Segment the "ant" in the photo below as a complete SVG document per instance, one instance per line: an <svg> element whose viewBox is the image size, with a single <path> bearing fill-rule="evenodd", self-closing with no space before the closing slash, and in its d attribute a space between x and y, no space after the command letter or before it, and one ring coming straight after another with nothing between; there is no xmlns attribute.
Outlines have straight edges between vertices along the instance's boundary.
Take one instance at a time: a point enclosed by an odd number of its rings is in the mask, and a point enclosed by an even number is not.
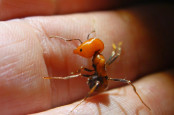
<svg viewBox="0 0 174 115"><path fill-rule="evenodd" d="M104 43L98 38L89 38L91 34L95 32L96 31L92 31L87 37L87 41L83 42L79 39L66 39L62 37L58 36L52 36L49 38L59 38L64 40L65 41L70 41L77 40L82 44L79 46L73 51L74 53L86 58L92 58L92 65L93 69L84 68L83 65L76 73L76 74L64 77L44 77L44 79L69 79L81 76L89 78L87 83L90 89L87 96L78 104L71 110L71 112L75 109L91 95L94 91L98 92L102 92L103 91L107 88L109 80L121 82L126 83L131 85L134 91L142 103L150 110L151 110L145 103L137 92L135 87L130 80L123 79L111 78L107 76L106 67L107 66L114 62L119 56L121 52L121 47L120 47L122 43L120 42L118 45L118 49L115 44L112 45L113 49L112 53L108 61L105 61L105 57L100 53L103 51L104 47ZM83 70L89 72L94 72L91 74L82 74L81 71Z"/></svg>

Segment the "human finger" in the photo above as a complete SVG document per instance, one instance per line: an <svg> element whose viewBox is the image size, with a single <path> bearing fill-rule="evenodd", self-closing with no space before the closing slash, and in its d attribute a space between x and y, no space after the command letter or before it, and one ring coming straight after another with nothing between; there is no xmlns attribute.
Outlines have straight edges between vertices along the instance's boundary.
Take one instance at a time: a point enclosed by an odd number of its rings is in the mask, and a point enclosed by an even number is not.
<svg viewBox="0 0 174 115"><path fill-rule="evenodd" d="M121 114L132 115L138 114L153 115L161 115L166 114L168 115L173 114L174 110L173 109L174 106L173 101L174 93L173 89L174 85L174 71L173 69L171 70L165 71L152 74L146 76L135 82L134 85L136 86L137 90L145 102L150 108L152 110L150 110L145 106L144 106L135 94L131 86L127 86L119 88L104 92L104 93L96 95L87 99L87 100L78 106L75 110L71 112L72 109L79 103L81 103L79 101L68 105L55 108L50 110L35 114L33 115L45 115L50 114L54 115L58 114L65 115L91 115L89 114L98 115L109 115L118 114L123 115Z"/></svg>
<svg viewBox="0 0 174 115"><path fill-rule="evenodd" d="M3 22L1 22L1 65L1 73L3 73L1 79L1 98L2 103L6 102L6 106L0 107L4 112L8 112L7 106L14 109L9 112L25 113L40 111L53 107L67 104L84 97L88 90L85 79L82 78L64 81L60 80L51 80L51 81L42 79L42 77L49 76L68 76L72 71L76 71L82 65L90 67L91 63L91 60L87 60L75 55L70 51L78 46L79 42L66 42L56 38L49 38L49 36L56 35L71 39L72 38L79 38L85 42L87 34L91 32L95 27L97 36L105 43L105 49L103 53L107 60L112 50L110 45L113 43L123 42L122 53L118 63L113 63L108 70L109 77L126 76L127 79L136 79L137 76L151 73L152 72L169 67L173 66L173 56L171 53L173 50L172 38L172 33L171 28L173 27L170 20L174 20L170 16L172 7L168 4L159 4L157 5L148 5L116 11L100 12L83 14L77 14L66 16L39 17L27 18L20 20L14 20ZM32 71L24 74L28 61L28 57L32 56L30 52L38 58L31 58L28 62L32 62L34 66L29 67L27 70ZM166 17L165 25L162 19L157 22L149 15L161 16ZM10 46L7 44L13 44L23 40L27 39L29 41L20 44ZM13 59L15 63L7 69L2 66L11 64ZM115 87L119 85L112 83L111 87ZM165 14L161 15L159 11L167 12ZM7 70L12 70L18 72L18 74L15 73ZM32 98L28 98L30 95L36 95ZM20 82L16 82L16 79L21 79ZM134 46L138 45L138 51ZM27 54L22 58L21 54ZM26 78L31 79L25 82ZM20 89L22 86L27 86L24 88ZM16 101L7 101L10 99L14 100ZM9 81L8 78L14 78ZM27 103L32 101L36 103ZM29 90L27 94L25 90ZM10 84L10 89L7 85ZM15 54L14 56L8 54ZM20 107L15 104L21 105ZM27 53L23 52L31 51ZM159 31L161 32L159 36ZM25 109L21 108L25 107ZM9 58L2 58L7 57Z"/></svg>
<svg viewBox="0 0 174 115"><path fill-rule="evenodd" d="M48 88L49 81L43 80L41 76L46 76L48 75L45 63L44 62L42 49L36 35L34 33L33 29L27 23L17 20L16 21L12 21L0 22L0 53L1 51L0 58L0 104L0 110L2 115L9 114L25 114L29 113L42 111L51 107L51 91L49 87Z"/></svg>
<svg viewBox="0 0 174 115"><path fill-rule="evenodd" d="M86 12L100 10L106 10L121 6L127 4L136 2L136 0L127 1L117 0L118 1L113 0L107 1L109 0L82 0L84 1L78 0L37 0L32 0L28 1L24 0L12 0L14 1L8 0L1 0L0 5L0 12L1 10L0 16L0 20L6 20L16 18L21 18L21 17L46 15L61 14L73 13L82 12Z"/></svg>

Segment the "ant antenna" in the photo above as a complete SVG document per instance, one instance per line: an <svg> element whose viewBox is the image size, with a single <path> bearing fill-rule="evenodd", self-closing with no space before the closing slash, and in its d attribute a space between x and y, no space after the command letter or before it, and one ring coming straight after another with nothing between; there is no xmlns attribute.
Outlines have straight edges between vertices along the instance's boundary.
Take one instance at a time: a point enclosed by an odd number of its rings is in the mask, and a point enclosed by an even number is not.
<svg viewBox="0 0 174 115"><path fill-rule="evenodd" d="M93 30L92 29L91 33L88 34L87 39L88 40L91 34L94 33L96 34L95 27L95 20L93 16L92 22ZM95 34L95 36L96 36L96 35Z"/></svg>
<svg viewBox="0 0 174 115"><path fill-rule="evenodd" d="M82 45L83 42L79 39L67 39L63 37L59 36L51 36L48 38L59 38L64 40L65 41L69 41L78 40Z"/></svg>
<svg viewBox="0 0 174 115"><path fill-rule="evenodd" d="M88 34L87 39L88 40L91 34L97 32L94 30L92 31L90 31L92 32Z"/></svg>

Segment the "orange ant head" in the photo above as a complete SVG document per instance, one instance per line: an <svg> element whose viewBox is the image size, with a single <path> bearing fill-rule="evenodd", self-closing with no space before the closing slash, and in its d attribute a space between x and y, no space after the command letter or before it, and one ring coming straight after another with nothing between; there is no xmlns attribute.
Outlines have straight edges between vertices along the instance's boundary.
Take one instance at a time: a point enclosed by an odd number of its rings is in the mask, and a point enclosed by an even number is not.
<svg viewBox="0 0 174 115"><path fill-rule="evenodd" d="M102 52L104 48L104 43L99 39L95 38L92 38L88 39L88 40L84 42L73 51L74 53L86 58L91 58L96 52L101 53Z"/></svg>

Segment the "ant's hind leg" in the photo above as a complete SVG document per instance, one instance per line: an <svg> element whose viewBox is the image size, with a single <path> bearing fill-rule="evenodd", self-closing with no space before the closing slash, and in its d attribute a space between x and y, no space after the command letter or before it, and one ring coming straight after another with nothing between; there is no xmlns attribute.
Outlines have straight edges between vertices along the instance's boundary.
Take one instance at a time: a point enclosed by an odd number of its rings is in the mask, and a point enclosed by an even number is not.
<svg viewBox="0 0 174 115"><path fill-rule="evenodd" d="M113 78L108 78L108 80L117 81L126 83L131 85L134 91L142 103L150 110L151 110L150 107L147 106L138 93L135 86L134 86L130 80L121 79Z"/></svg>
<svg viewBox="0 0 174 115"><path fill-rule="evenodd" d="M89 91L87 96L78 104L71 110L71 112L75 109L83 102L92 94L100 83L100 81L96 81L95 85L94 85L90 91Z"/></svg>

